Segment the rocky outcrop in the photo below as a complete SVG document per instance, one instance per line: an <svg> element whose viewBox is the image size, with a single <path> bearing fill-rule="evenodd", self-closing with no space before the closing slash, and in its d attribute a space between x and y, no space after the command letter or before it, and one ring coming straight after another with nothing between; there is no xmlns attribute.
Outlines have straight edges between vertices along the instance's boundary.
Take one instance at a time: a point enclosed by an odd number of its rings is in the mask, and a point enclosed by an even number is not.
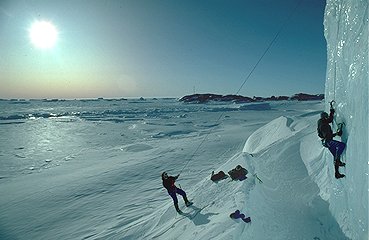
<svg viewBox="0 0 369 240"><path fill-rule="evenodd" d="M291 100L303 101L316 100L320 100L324 99L324 94L319 94L313 95L302 93L295 94L291 97L285 96L274 96L263 98L265 97L257 97L255 96L252 98L239 95L224 95L205 93L207 94L200 94L186 95L178 100L183 102L200 103L206 103L210 101L221 102L247 103L252 102L274 101Z"/></svg>
<svg viewBox="0 0 369 240"><path fill-rule="evenodd" d="M317 100L323 100L324 98L324 94L320 94L312 95L303 93L299 93L294 95L289 99L292 100L304 101Z"/></svg>
<svg viewBox="0 0 369 240"><path fill-rule="evenodd" d="M183 97L178 101L197 103L205 103L211 101L230 102L244 103L245 102L251 102L255 101L252 98L246 97L239 95L224 95L212 94L206 93L208 94L198 94L188 95Z"/></svg>

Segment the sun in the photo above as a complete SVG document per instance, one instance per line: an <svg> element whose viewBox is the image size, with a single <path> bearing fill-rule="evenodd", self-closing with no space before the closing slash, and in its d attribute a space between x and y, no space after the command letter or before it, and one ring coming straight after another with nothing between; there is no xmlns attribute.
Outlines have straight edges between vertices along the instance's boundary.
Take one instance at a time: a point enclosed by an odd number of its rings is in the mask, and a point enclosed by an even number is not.
<svg viewBox="0 0 369 240"><path fill-rule="evenodd" d="M57 41L58 33L56 28L51 22L42 20L43 21L36 21L32 24L30 29L29 30L29 36L32 43L35 47L43 49L49 49L55 46L55 45Z"/></svg>

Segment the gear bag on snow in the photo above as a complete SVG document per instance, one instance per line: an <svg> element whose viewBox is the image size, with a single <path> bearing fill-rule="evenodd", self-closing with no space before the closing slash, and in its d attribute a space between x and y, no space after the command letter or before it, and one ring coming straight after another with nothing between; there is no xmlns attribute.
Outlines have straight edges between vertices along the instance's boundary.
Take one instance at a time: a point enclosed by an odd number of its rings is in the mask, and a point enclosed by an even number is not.
<svg viewBox="0 0 369 240"><path fill-rule="evenodd" d="M215 182L219 181L228 177L223 171L221 171L216 174L214 174L214 170L212 173L211 180Z"/></svg>
<svg viewBox="0 0 369 240"><path fill-rule="evenodd" d="M228 172L228 173L232 179L233 180L239 180L241 181L246 179L247 178L246 175L248 172L247 170L240 165L237 165L236 168L233 169Z"/></svg>

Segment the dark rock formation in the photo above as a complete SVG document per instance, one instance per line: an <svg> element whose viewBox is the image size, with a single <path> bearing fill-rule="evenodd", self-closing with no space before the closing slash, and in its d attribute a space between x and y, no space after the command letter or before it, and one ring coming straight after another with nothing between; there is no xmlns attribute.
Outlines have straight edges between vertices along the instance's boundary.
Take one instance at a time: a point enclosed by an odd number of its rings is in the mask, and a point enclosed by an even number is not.
<svg viewBox="0 0 369 240"><path fill-rule="evenodd" d="M303 93L299 93L294 95L289 99L292 100L304 101L317 100L323 100L324 98L324 94L320 94L312 95Z"/></svg>
<svg viewBox="0 0 369 240"><path fill-rule="evenodd" d="M324 94L319 94L313 95L302 93L295 94L291 97L285 96L273 96L264 98L255 96L252 98L239 95L224 95L205 93L207 94L199 94L187 95L179 99L179 101L194 103L206 103L210 101L226 102L243 103L257 102L272 101L294 100L303 101L316 100L320 100L324 99Z"/></svg>
<svg viewBox="0 0 369 240"><path fill-rule="evenodd" d="M239 103L248 102L252 102L254 101L252 98L246 97L239 95L228 95L208 94L194 94L192 95L188 95L183 97L178 101L197 103L205 103L211 101L219 101L226 102L231 101Z"/></svg>

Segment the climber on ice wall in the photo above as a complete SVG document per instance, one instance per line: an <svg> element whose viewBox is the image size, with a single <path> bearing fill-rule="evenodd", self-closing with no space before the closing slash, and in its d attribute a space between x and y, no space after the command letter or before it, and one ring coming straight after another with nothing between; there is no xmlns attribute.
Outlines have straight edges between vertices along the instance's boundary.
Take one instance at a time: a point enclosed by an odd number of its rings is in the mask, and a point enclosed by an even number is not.
<svg viewBox="0 0 369 240"><path fill-rule="evenodd" d="M340 157L344 150L346 145L345 143L332 139L336 136L341 136L342 134L342 128L341 130L342 124L341 126L336 133L333 133L330 124L331 123L333 122L334 116L335 111L332 106L332 101L331 104L330 112L329 116L328 113L324 112L321 113L321 118L317 121L318 127L317 126L318 135L322 141L323 146L329 149L329 150L332 154L334 158L335 176L338 179L346 176L345 175L340 173L339 172L339 167L345 166L345 162L344 164L340 159Z"/></svg>

